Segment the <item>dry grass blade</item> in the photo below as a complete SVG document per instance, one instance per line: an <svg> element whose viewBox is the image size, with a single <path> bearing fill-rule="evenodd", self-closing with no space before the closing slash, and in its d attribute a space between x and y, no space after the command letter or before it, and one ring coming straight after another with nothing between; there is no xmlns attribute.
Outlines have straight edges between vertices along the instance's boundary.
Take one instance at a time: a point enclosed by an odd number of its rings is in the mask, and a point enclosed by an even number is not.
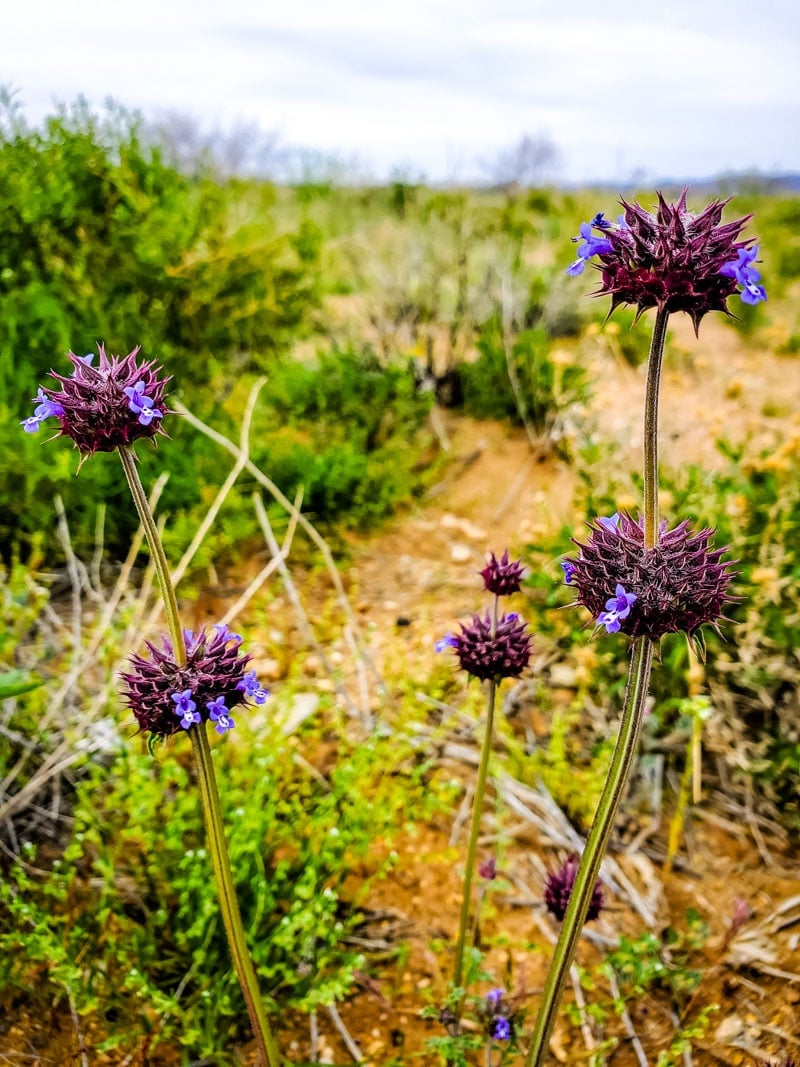
<svg viewBox="0 0 800 1067"><path fill-rule="evenodd" d="M292 503L274 482L257 467L249 458L244 465L248 471L290 515L296 515L300 526L320 552L336 591L338 603L351 629L358 646L359 654L364 660L382 692L386 691L385 683L377 669L362 634L358 621L347 596L331 551L325 540L307 518L297 512ZM241 451L232 441L213 429L193 414L179 401L175 401L175 410L184 416L190 424L233 455L237 456Z"/></svg>

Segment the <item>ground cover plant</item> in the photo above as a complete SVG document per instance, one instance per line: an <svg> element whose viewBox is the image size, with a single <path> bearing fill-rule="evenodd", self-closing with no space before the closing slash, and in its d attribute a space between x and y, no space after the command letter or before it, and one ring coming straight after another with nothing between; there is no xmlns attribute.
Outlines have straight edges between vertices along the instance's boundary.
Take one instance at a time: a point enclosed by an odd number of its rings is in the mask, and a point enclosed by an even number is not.
<svg viewBox="0 0 800 1067"><path fill-rule="evenodd" d="M286 353L217 351L192 395L180 383L189 353L160 341L115 363L50 353L6 427L63 476L70 450L45 432L66 422L83 454L111 427L124 451L136 435L144 492L136 492L155 547L146 555L134 520L119 521L124 485L115 456L92 455L73 483L102 466L103 492L74 507L76 490L4 550L0 747L3 872L0 906L2 1052L89 1063L257 1062L243 996L230 968L187 744L212 722L223 743L214 753L235 890L269 1032L260 1052L276 1062L511 1063L580 1056L596 1063L744 1062L745 1055L787 1059L795 1047L790 936L796 919L797 731L797 424L790 424L796 284L791 251L793 198L747 193L740 204L756 208L771 300L765 304L747 233L676 198L657 220L628 201L624 224L594 217L597 194L435 193L423 188L353 191L323 185L271 191L235 182L217 185L218 202L257 204L301 243L295 253L315 278L304 324L287 327ZM651 359L642 359L645 320L607 333L597 306L563 287L594 262L611 297L703 318L698 341L682 334L664 351L664 456L659 493L627 448ZM613 772L618 709L625 699L626 632L640 650L660 637L650 694L634 684L642 749L601 867L585 837ZM647 528L636 520L642 492L650 512L688 517L695 533L670 521L664 579L685 584L665 609L637 569ZM659 226L680 249L678 222L701 238L689 273L631 282L631 261L651 254ZM166 589L174 581L200 677L184 684L174 620L168 646L160 638L156 564ZM447 413L414 371L421 365L434 383L456 370L464 389ZM728 323L704 314L740 291L756 299L748 318ZM115 405L101 420L85 406L99 364ZM159 474L183 483L183 464L196 468L183 515ZM689 399L702 389L725 414L715 431ZM134 734L136 725L173 740L154 757ZM718 382L705 362L725 342L732 346ZM768 393L749 377L755 358L780 387ZM268 677L273 696L240 715L237 694L259 698ZM374 533L375 522L416 498L419 507ZM202 196L203 181L172 174L181 195ZM49 152L47 135L21 128L20 137ZM134 718L119 707L119 670ZM49 490L37 489L37 509L51 508ZM566 607L573 592L592 618ZM479 679L468 687L449 659ZM333 551L313 523L323 519ZM505 451L514 465L491 467Z"/></svg>

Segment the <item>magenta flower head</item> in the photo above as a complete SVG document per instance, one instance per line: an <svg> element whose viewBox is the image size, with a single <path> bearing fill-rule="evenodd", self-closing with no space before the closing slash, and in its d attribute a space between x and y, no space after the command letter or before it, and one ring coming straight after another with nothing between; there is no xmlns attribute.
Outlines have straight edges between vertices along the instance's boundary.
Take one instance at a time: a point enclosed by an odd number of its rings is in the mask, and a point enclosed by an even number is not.
<svg viewBox="0 0 800 1067"><path fill-rule="evenodd" d="M546 909L560 921L564 918L574 886L579 863L577 855L571 855L558 870L549 872L546 879L543 897ZM604 898L602 883L598 880L593 889L586 918L587 923L598 918L604 906Z"/></svg>
<svg viewBox="0 0 800 1067"><path fill-rule="evenodd" d="M607 632L622 632L631 637L646 636L655 640L670 632L683 632L693 639L702 625L709 624L717 628L724 606L733 599L727 592L733 575L732 562L720 559L727 550L711 548L712 529L706 528L694 534L686 519L670 531L662 521L657 546L645 549L642 523L623 513L615 516L615 521L599 519L589 524L590 536L587 542L574 541L579 550L578 555L563 562L568 583L576 592L576 603L583 605Z"/></svg>
<svg viewBox="0 0 800 1067"><path fill-rule="evenodd" d="M506 549L499 561L492 552L486 567L480 573L484 581L484 589L498 596L509 595L519 591L524 571L524 567L520 561L510 560L508 551Z"/></svg>
<svg viewBox="0 0 800 1067"><path fill-rule="evenodd" d="M68 353L75 369L69 377L51 371L52 376L61 386L59 391L41 387L36 397L34 415L23 421L23 427L27 433L36 432L41 424L51 416L57 419L61 435L71 438L84 459L96 452L109 452L143 438L152 438L163 432L162 421L168 410L165 401L165 387L170 378L160 376L160 370L153 361L137 363L138 347L124 357L107 356L104 347L100 344L98 365L94 368L91 355L81 357Z"/></svg>
<svg viewBox="0 0 800 1067"><path fill-rule="evenodd" d="M494 626L489 611L482 617L474 614L471 624L461 626L461 634L448 634L435 644L437 653L451 647L459 660L459 666L469 674L480 679L498 681L503 678L518 677L528 665L531 653L531 639L525 622L515 613L501 615Z"/></svg>
<svg viewBox="0 0 800 1067"><path fill-rule="evenodd" d="M202 722L212 721L218 733L224 734L235 726L230 710L241 704L263 704L269 695L259 684L254 672L247 669L250 657L240 651L241 637L220 625L214 627L214 633L185 631L187 657L185 664L179 666L175 660L172 641L162 636L160 648L146 641L149 657L131 656L131 672L121 674L123 685L122 696L130 707L142 731L158 738L165 738Z"/></svg>
<svg viewBox="0 0 800 1067"><path fill-rule="evenodd" d="M730 314L725 301L739 290L744 303L755 304L767 297L754 264L759 252L751 240L739 241L741 234L751 215L722 225L722 212L728 201L713 200L698 215L687 210L685 188L676 203L668 204L659 192L656 213L650 213L638 204L620 200L624 211L615 225L605 220L602 213L581 226L576 260L566 271L573 275L581 274L586 263L596 256L603 283L595 295L611 295L611 312L622 303L637 307L637 316L653 306L668 313L682 311L690 315L697 332L702 317L711 310Z"/></svg>

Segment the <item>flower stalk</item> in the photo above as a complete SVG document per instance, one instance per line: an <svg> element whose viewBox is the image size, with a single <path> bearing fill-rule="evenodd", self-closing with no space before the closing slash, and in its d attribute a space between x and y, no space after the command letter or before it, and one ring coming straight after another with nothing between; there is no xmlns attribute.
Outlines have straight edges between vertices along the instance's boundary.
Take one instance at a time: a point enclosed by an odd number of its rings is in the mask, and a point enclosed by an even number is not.
<svg viewBox="0 0 800 1067"><path fill-rule="evenodd" d="M261 1059L265 1067L279 1067L281 1061L276 1042L261 998L254 966L247 945L226 842L220 799L204 721L193 725L189 732L196 765L205 829L214 872L220 909L236 973L242 990ZM159 581L165 606L175 662L179 666L185 664L187 656L185 636L181 626L176 593L161 539L138 473L135 454L129 446L121 446L119 452L126 478L149 545Z"/></svg>
<svg viewBox="0 0 800 1067"><path fill-rule="evenodd" d="M545 1056L569 972L593 896L602 861L636 756L640 732L645 710L653 661L654 643L647 635L634 638L619 732L611 763L577 873L549 970L525 1067L540 1067ZM658 540L658 406L661 372L669 311L661 305L657 311L650 349L644 411L643 517L644 551L655 548Z"/></svg>
<svg viewBox="0 0 800 1067"><path fill-rule="evenodd" d="M526 1061L526 1067L540 1067L546 1053L565 985L592 898L600 868L630 772L635 760L640 730L644 714L653 658L654 644L649 638L641 637L634 640L619 733L608 775L598 805L554 952Z"/></svg>

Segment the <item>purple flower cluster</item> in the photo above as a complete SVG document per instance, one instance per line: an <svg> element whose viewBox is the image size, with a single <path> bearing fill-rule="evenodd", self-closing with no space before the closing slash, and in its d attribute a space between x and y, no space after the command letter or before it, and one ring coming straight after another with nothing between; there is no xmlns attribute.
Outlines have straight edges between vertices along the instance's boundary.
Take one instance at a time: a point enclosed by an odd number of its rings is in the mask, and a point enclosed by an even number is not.
<svg viewBox="0 0 800 1067"><path fill-rule="evenodd" d="M473 615L471 623L462 626L459 634L448 633L434 644L436 653L452 649L458 657L460 668L478 679L498 681L503 678L518 677L528 665L531 652L531 638L525 622L514 612L498 615L487 611L484 616ZM524 571L521 561L511 560L506 550L498 561L493 552L486 566L480 573L484 582L484 588L498 598L519 591Z"/></svg>
<svg viewBox="0 0 800 1067"><path fill-rule="evenodd" d="M499 560L491 553L490 558L485 567L480 573L484 581L485 590L499 596L510 595L520 590L525 569L520 561L510 559L507 549Z"/></svg>
<svg viewBox="0 0 800 1067"><path fill-rule="evenodd" d="M543 897L546 908L559 921L563 920L572 894L579 864L577 855L570 855L559 869L549 872L545 882ZM592 921L598 918L604 906L604 898L602 883L598 880L593 889L585 921Z"/></svg>
<svg viewBox="0 0 800 1067"><path fill-rule="evenodd" d="M435 651L440 652L452 647L459 660L459 666L469 674L482 680L498 680L502 678L518 677L528 665L531 652L531 639L526 624L516 612L500 615L495 622L488 610L484 616L474 615L471 624L461 626L461 633L456 635L450 633L435 643Z"/></svg>
<svg viewBox="0 0 800 1067"><path fill-rule="evenodd" d="M236 726L230 712L233 707L246 703L264 704L269 694L260 686L254 671L246 671L250 656L240 652L242 638L223 625L214 625L214 632L184 630L187 656L185 664L176 664L172 642L163 636L160 648L146 641L149 657L131 656L132 671L121 675L124 685L123 695L142 730L162 739L206 721L212 722L220 735Z"/></svg>
<svg viewBox="0 0 800 1067"><path fill-rule="evenodd" d="M160 371L154 361L137 363L138 347L124 357L107 356L104 347L100 344L98 367L92 366L93 356L68 354L75 368L69 377L51 371L52 376L61 386L59 391L40 387L34 402L34 414L21 422L25 432L34 433L47 418L54 417L58 420L61 436L70 437L82 455L89 456L99 451L109 452L143 438L152 438L162 431L161 423L166 413L165 387L170 378L159 377Z"/></svg>
<svg viewBox="0 0 800 1067"><path fill-rule="evenodd" d="M632 637L646 636L656 640L669 632L685 632L691 639L703 624L717 625L725 605L730 599L728 588L733 575L731 562L721 561L726 549L712 549L713 530L705 528L694 534L686 520L671 530L662 521L657 544L651 548L645 548L642 522L620 513L610 518L601 518L589 524L591 535L587 542L574 541L579 550L578 555L562 562L566 583L576 589L576 600L610 633L623 632Z"/></svg>
<svg viewBox="0 0 800 1067"><path fill-rule="evenodd" d="M620 303L636 306L639 314L652 306L667 312L683 311L691 315L696 331L703 316L713 309L728 314L726 300L741 286L740 296L745 303L754 304L767 299L759 271L753 265L759 251L751 240L739 241L750 215L726 224L720 223L726 201L714 200L697 214L688 211L685 188L676 204L668 204L659 192L656 213L650 213L637 204L621 200L624 211L615 224L609 223L600 212L591 222L581 224L578 238L577 258L567 269L568 274L577 275L583 272L586 262L596 256L603 281L597 295L611 295L613 311Z"/></svg>

